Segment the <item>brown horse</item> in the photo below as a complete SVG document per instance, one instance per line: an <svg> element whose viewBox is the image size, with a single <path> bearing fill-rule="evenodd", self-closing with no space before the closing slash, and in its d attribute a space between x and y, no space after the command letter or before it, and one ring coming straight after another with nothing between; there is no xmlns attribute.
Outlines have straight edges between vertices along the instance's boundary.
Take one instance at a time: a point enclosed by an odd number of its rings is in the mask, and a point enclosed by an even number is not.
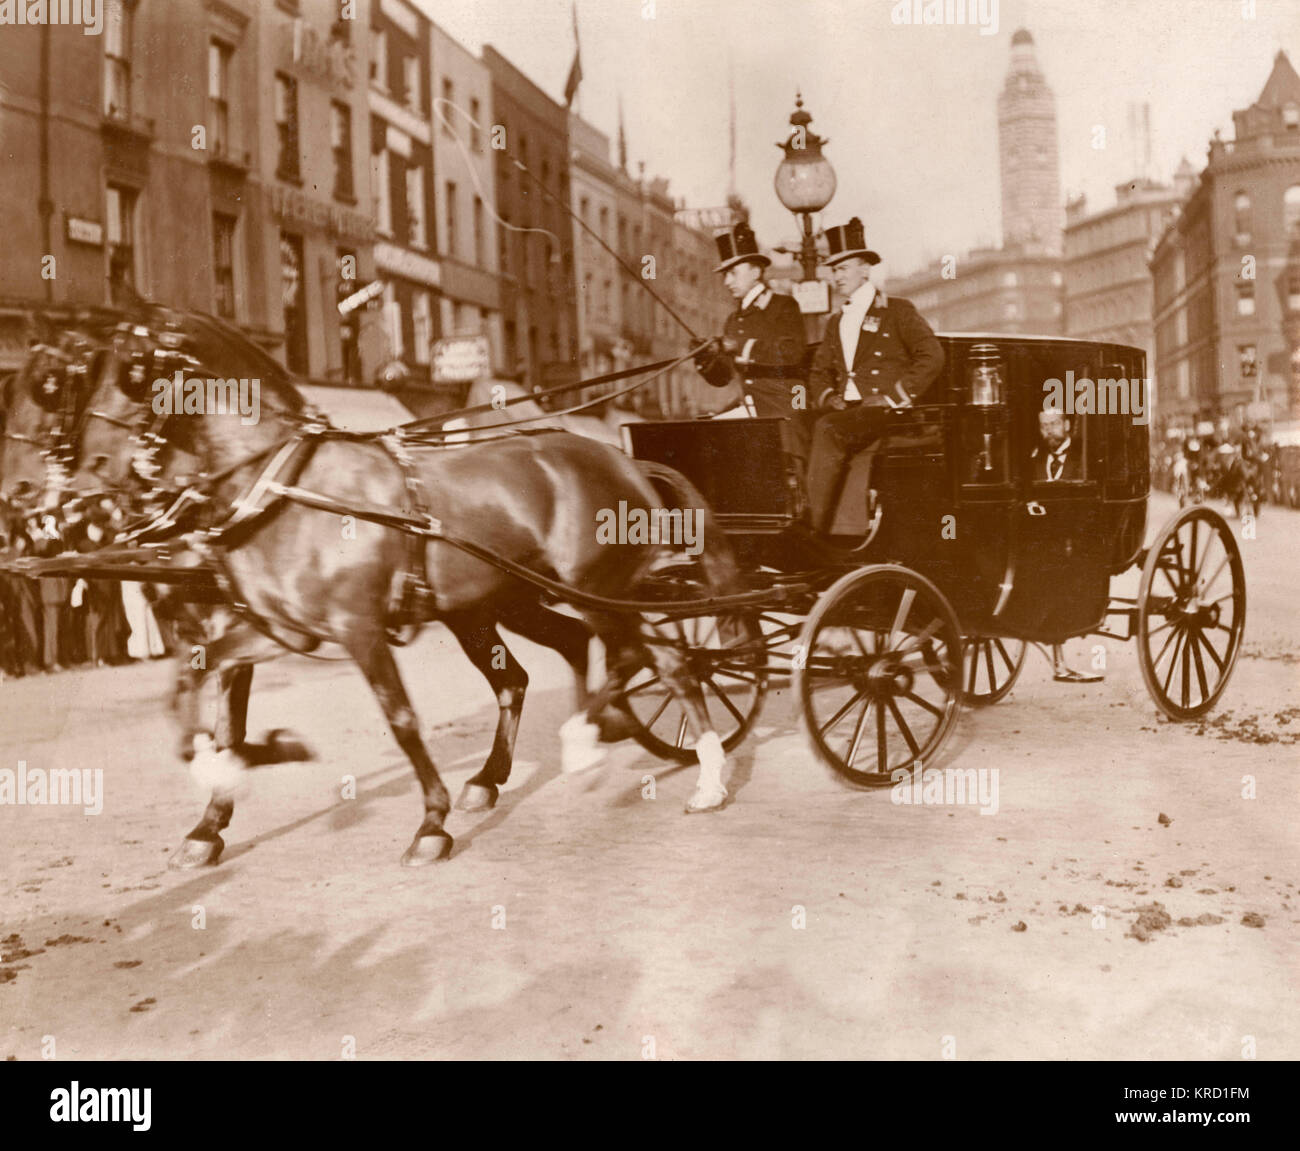
<svg viewBox="0 0 1300 1151"><path fill-rule="evenodd" d="M545 609L537 586L436 538L412 548L410 536L361 516L354 518L266 495L272 483L289 481L319 496L379 508L412 507L413 484L423 490L428 509L453 533L538 575L607 598L629 598L662 549L652 545L598 543L597 519L621 503L632 509L652 509L659 501L637 466L615 449L560 432L516 436L455 451L419 452L408 465L399 452L372 437L314 436L307 427L310 414L280 367L206 318L186 317L179 327L191 375L259 380L262 419L252 426L218 412L173 413L155 422L169 450L178 449L202 460L211 525L232 528L226 512L235 508L237 536L225 532L216 553L232 594L258 629L293 650L309 650L323 641L339 643L362 669L411 761L425 796L425 817L403 859L408 865L443 859L452 845L443 825L450 801L429 756L387 644L406 575L422 564L427 591L404 619L442 620L496 690L501 718L487 763L467 784L461 802L470 809L490 806L508 775L527 676L499 637L498 624L564 651L575 670L585 670L587 632L579 622ZM692 719L702 764L690 811L721 806L723 755L697 685L674 650L638 640L638 616L608 609L584 612L591 626L604 640L614 668L652 663ZM219 788L175 859L182 867L217 861L234 800ZM715 591L728 590L735 573L723 536L712 534L701 560ZM139 371L119 373L130 400L140 402ZM291 456L294 475L276 478L271 460L286 465Z"/></svg>

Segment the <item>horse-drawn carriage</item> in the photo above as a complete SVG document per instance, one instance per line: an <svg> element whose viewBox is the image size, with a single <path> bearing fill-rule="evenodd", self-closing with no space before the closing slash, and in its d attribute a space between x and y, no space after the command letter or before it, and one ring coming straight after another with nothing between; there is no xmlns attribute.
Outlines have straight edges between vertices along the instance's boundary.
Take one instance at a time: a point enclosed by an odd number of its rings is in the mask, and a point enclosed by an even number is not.
<svg viewBox="0 0 1300 1151"><path fill-rule="evenodd" d="M1037 425L1048 380L1121 378L1141 387L1143 353L1117 345L1028 337L943 336L947 364L927 404L892 411L890 431L851 472L830 541L803 526L802 480L779 419L629 424L630 455L565 433L493 429L483 443L450 451L428 422L382 434L337 433L300 402L283 370L234 330L208 318L170 313L88 329L19 373L29 390L53 381L59 398L6 428L4 491L40 486L35 453L76 488L129 490L140 481L168 499L121 547L12 568L30 574L77 574L174 584L177 600L234 613L254 640L306 652L324 640L342 645L368 678L421 782L427 814L404 861L431 862L451 850L442 823L450 801L422 744L388 645L395 623L442 619L492 685L502 712L491 756L461 796L466 807L490 807L509 771L526 677L510 657L498 664L497 623L560 650L575 671L588 720L612 713L656 755L702 765L692 811L720 806L722 756L749 733L773 678L791 674L816 754L851 783L879 787L934 761L965 705L991 704L1009 693L1029 646L1093 633L1137 641L1143 677L1158 708L1177 720L1203 716L1221 696L1239 651L1246 610L1241 557L1227 522L1206 507L1185 508L1144 547L1149 474L1147 427L1124 413L1075 415L1062 462L1046 468ZM158 407L148 383L173 372L262 377L260 424ZM596 525L614 504L664 515L697 513L702 546L601 547ZM178 855L182 867L217 861L234 801L219 791ZM579 622L549 610L560 602L576 607L607 646L609 677L594 697L584 692L587 634ZM249 679L226 678L252 650L229 642L221 683L228 708L246 708ZM1111 596L1110 580L1137 565L1142 571L1135 597ZM242 739L242 716L227 717L225 743ZM352 521L355 547L339 546L339 524Z"/></svg>
<svg viewBox="0 0 1300 1151"><path fill-rule="evenodd" d="M1049 480L1038 422L1048 381L1118 379L1142 387L1144 354L1130 347L1054 338L947 335L945 371L931 393L936 402L892 411L893 426L874 451L870 480L855 466L835 521L846 548L828 547L801 526L796 462L784 451L779 420L628 425L632 453L685 473L709 502L755 587L768 588L785 603L759 614L768 659L754 660L755 640L734 626L730 644L710 636L723 683L716 715L734 742L753 724L769 675L791 670L814 749L835 771L859 785L880 785L935 758L964 704L979 706L1002 700L1021 673L1028 645L1093 634L1136 642L1143 678L1157 707L1174 720L1205 715L1223 692L1238 653L1246 614L1241 556L1229 525L1208 507L1181 511L1145 546L1149 486L1147 425L1128 414L1146 408L1137 402L1119 412L1080 411L1070 431L1071 465ZM661 695L634 684L630 702L648 734L643 743L657 751L682 754L680 717ZM1142 570L1135 597L1112 596L1110 581L1135 566ZM986 366L993 353L1004 367L990 388ZM711 659L705 646L694 655L703 673Z"/></svg>

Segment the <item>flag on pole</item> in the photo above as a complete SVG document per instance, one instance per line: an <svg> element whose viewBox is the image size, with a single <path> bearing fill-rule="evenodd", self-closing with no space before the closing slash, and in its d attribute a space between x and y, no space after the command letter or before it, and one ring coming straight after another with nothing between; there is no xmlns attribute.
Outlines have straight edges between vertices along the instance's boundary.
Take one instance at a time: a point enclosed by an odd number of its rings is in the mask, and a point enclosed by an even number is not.
<svg viewBox="0 0 1300 1151"><path fill-rule="evenodd" d="M583 76L581 64L576 5L576 0L573 6L573 27L575 42L575 53L566 84L565 89L566 108L571 106Z"/></svg>

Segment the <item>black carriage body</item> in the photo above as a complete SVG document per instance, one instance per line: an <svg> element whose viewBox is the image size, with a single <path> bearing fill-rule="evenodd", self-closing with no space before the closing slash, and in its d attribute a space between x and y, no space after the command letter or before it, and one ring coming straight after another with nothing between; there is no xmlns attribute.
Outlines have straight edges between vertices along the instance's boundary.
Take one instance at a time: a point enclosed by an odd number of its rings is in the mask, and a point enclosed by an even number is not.
<svg viewBox="0 0 1300 1151"><path fill-rule="evenodd" d="M861 536L867 527L867 472L883 512L879 532L855 563L898 563L930 578L952 602L965 633L1054 642L1100 629L1107 613L1110 578L1134 565L1144 540L1149 489L1148 400L1143 352L1127 346L1058 338L943 334L946 366L929 394L935 402L893 412L890 432L852 464L835 522L836 535ZM784 420L711 420L627 425L633 455L674 466L698 486L747 564L791 573L817 567L800 521L800 480L783 442ZM1070 467L1060 479L1044 477L1038 418L1048 396L1062 398L1069 387L1066 408L1071 430ZM1003 402L981 406L971 402L970 371L973 347L994 344L1003 363Z"/></svg>

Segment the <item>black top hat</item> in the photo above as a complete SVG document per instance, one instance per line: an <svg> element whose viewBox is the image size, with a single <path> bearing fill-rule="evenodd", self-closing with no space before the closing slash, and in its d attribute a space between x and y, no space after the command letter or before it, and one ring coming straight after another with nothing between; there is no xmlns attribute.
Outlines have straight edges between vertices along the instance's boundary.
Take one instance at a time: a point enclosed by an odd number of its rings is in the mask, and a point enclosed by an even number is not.
<svg viewBox="0 0 1300 1151"><path fill-rule="evenodd" d="M829 248L829 254L824 262L828 266L832 266L849 258L856 257L864 259L868 264L875 265L881 263L881 257L866 246L863 224L858 217L853 217L846 225L829 228L825 230Z"/></svg>
<svg viewBox="0 0 1300 1151"><path fill-rule="evenodd" d="M748 223L740 222L729 229L717 232L714 236L721 262L713 271L722 272L735 265L746 261L755 263L762 267L771 265L771 260L759 251L755 235Z"/></svg>

